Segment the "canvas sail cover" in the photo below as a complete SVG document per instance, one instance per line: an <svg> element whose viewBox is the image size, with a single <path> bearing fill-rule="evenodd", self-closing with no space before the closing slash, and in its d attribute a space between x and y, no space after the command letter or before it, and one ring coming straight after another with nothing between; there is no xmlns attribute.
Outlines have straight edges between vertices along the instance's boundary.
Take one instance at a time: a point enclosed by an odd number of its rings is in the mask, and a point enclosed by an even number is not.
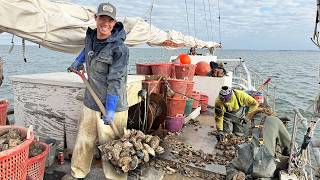
<svg viewBox="0 0 320 180"><path fill-rule="evenodd" d="M95 8L63 2L54 2L46 0L0 0L0 32L7 32L40 45L56 51L71 53L77 53L83 48L85 33L88 27L95 28L95 22L94 18ZM149 24L139 17L119 17L117 20L123 22L127 36L125 43L129 46L133 46L146 43L151 46L162 46L170 48L186 47L209 48L215 48L220 47L218 43L209 41L209 42L199 40L191 36L187 36L179 32L173 30L167 32Z"/></svg>

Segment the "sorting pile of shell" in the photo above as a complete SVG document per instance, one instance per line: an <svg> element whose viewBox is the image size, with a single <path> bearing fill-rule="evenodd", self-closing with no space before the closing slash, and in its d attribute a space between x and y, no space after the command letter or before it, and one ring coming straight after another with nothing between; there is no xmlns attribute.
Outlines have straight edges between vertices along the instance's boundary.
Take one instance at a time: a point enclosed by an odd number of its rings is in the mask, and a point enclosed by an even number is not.
<svg viewBox="0 0 320 180"><path fill-rule="evenodd" d="M225 165L229 164L229 163L236 155L236 148L237 146L245 141L243 137L239 137L232 134L227 134L224 139L225 140L221 142L216 145L216 157L219 162L222 162L219 164Z"/></svg>
<svg viewBox="0 0 320 180"><path fill-rule="evenodd" d="M107 144L99 146L100 151L102 152L103 156L102 155L103 160L110 161L114 166L119 167L125 172L136 169L140 163L147 162L150 160L150 156L154 157L164 152L164 148L160 146L160 139L158 136L146 135L142 132L137 130L131 129L133 130L125 130L122 138L118 140L114 140Z"/></svg>
<svg viewBox="0 0 320 180"><path fill-rule="evenodd" d="M180 163L185 164L193 163L196 166L201 167L205 167L206 164L210 164L215 163L215 158L213 154L207 154L205 153L201 150L194 150L191 145L188 145L183 142L176 137L178 136L170 134L164 139L164 144L168 146L171 150L171 155L174 156L174 159L178 160Z"/></svg>
<svg viewBox="0 0 320 180"><path fill-rule="evenodd" d="M10 149L19 145L23 142L22 137L20 135L19 130L15 129L9 129L8 131L0 136L0 151L4 151L8 149Z"/></svg>
<svg viewBox="0 0 320 180"><path fill-rule="evenodd" d="M206 171L201 171L195 168L191 168L184 164L171 161L165 161L157 159L150 161L147 165L163 171L167 174L172 174L179 173L184 176L187 177L197 177L203 179L215 179L213 180L225 179L225 176L220 174L210 172Z"/></svg>
<svg viewBox="0 0 320 180"><path fill-rule="evenodd" d="M169 147L165 147L171 149L171 155L177 160L181 163L186 164L192 163L196 166L200 167L204 167L208 164L216 164L225 165L229 164L231 160L235 157L236 153L236 146L244 141L243 138L238 137L231 135L227 135L224 142L216 145L216 147L215 154L207 153L205 153L201 150L194 150L191 145L188 145L181 141L176 135L172 134L168 135L164 140L165 144Z"/></svg>

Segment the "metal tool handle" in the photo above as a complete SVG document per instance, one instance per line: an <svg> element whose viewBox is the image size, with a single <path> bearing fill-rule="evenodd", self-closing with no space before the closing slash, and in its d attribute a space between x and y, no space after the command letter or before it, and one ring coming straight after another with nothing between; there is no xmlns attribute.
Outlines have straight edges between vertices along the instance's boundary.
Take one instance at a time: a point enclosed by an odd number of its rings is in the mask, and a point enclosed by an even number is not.
<svg viewBox="0 0 320 180"><path fill-rule="evenodd" d="M84 74L85 73L85 69L78 71L72 68L70 68L70 71L75 73L80 76L84 83L86 87L90 93L97 104L100 110L105 117L107 114L107 113L104 106L97 95L96 94ZM110 124L109 124L112 130L115 135L115 136L120 138L120 134L117 128L114 123L115 122L110 122Z"/></svg>

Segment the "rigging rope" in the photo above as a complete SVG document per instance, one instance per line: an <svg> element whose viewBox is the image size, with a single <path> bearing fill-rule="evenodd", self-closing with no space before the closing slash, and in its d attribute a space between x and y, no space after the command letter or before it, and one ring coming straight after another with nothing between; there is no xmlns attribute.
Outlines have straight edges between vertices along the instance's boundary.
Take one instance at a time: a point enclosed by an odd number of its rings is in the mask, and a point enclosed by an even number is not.
<svg viewBox="0 0 320 180"><path fill-rule="evenodd" d="M203 0L203 2L205 17L206 25L207 37L210 38L209 35L208 25L207 20L206 11L205 4L205 0Z"/></svg>
<svg viewBox="0 0 320 180"><path fill-rule="evenodd" d="M220 0L218 0L218 19L219 27L218 25L219 31L219 40L220 46L222 44L221 39L221 23L220 8Z"/></svg>
<svg viewBox="0 0 320 180"><path fill-rule="evenodd" d="M22 39L22 50L24 62L28 62L27 61L25 54L25 47L26 49L25 43L25 39Z"/></svg>
<svg viewBox="0 0 320 180"><path fill-rule="evenodd" d="M212 40L214 40L214 35L213 26L214 20L213 22L212 17L211 8L210 1L208 0L209 10L210 20L211 30Z"/></svg>
<svg viewBox="0 0 320 180"><path fill-rule="evenodd" d="M195 0L194 1L194 5L193 3L194 7L194 41L196 45L196 38L197 34L196 29L196 4Z"/></svg>
<svg viewBox="0 0 320 180"><path fill-rule="evenodd" d="M15 36L13 33L11 41L11 45L8 51L8 53L9 55L12 51L14 47L14 36Z"/></svg>
<svg viewBox="0 0 320 180"><path fill-rule="evenodd" d="M151 37L151 33L152 21L152 13L155 0L152 0L151 7L150 5L149 19L150 26L148 27L150 28L149 31L149 39Z"/></svg>
<svg viewBox="0 0 320 180"><path fill-rule="evenodd" d="M185 0L186 16L187 16L188 32L189 37L190 36L190 32L189 21L188 12L187 1Z"/></svg>

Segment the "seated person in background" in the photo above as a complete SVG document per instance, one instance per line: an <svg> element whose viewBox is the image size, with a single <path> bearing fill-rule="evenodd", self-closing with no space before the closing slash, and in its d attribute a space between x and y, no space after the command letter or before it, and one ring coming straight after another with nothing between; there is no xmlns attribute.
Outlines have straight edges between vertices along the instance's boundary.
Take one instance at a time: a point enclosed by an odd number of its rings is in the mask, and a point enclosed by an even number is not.
<svg viewBox="0 0 320 180"><path fill-rule="evenodd" d="M226 86L223 86L220 91L215 103L215 119L218 132L217 137L218 141L222 141L224 136L224 132L227 133L234 133L238 136L243 136L243 126L242 124L246 117L247 112L250 113L258 108L259 104L255 99L243 91L239 90L234 90L230 87Z"/></svg>
<svg viewBox="0 0 320 180"><path fill-rule="evenodd" d="M279 171L287 168L289 158L286 156L289 156L290 140L290 136L287 130L281 120L277 117L272 114L269 110L260 108L252 112L248 118L249 120L252 119L251 123L251 127L249 130L249 138L248 142L243 143L238 146L237 156L228 164L226 168L227 174L226 179L231 180L235 179L240 180L262 178L270 178L277 177ZM276 148L278 144L282 151L281 155L277 155L281 158L276 160Z"/></svg>
<svg viewBox="0 0 320 180"><path fill-rule="evenodd" d="M197 55L196 48L195 47L191 47L189 51L189 55Z"/></svg>
<svg viewBox="0 0 320 180"><path fill-rule="evenodd" d="M219 64L215 62L211 61L210 63L211 71L209 75L209 76L216 77L222 77L226 75L227 74L225 69L224 68L222 63Z"/></svg>

